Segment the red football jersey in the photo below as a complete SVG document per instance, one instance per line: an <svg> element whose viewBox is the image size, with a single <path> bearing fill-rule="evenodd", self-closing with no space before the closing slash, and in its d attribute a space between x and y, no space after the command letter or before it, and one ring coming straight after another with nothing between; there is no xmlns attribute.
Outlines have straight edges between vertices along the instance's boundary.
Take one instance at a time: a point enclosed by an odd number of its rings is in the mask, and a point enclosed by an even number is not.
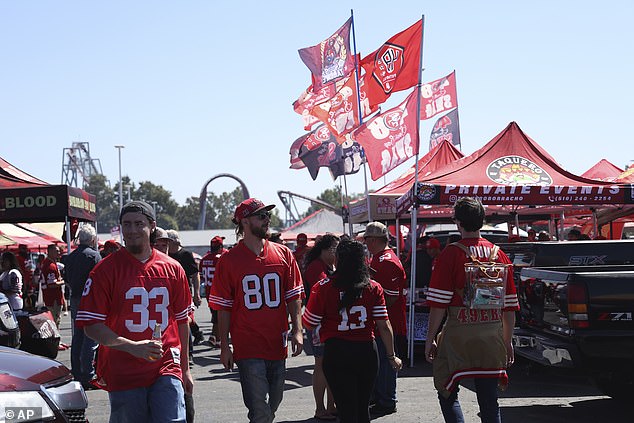
<svg viewBox="0 0 634 423"><path fill-rule="evenodd" d="M395 335L401 335L405 336L407 333L406 300L404 290L406 287L406 275L399 258L392 250L388 248L372 256L370 267L374 272L373 279L380 283L384 291L385 296L397 298L396 300L388 309L389 319Z"/></svg>
<svg viewBox="0 0 634 423"><path fill-rule="evenodd" d="M328 266L319 258L312 261L307 267L304 272L304 280L308 289L312 289L312 288L316 283L325 278L328 277Z"/></svg>
<svg viewBox="0 0 634 423"><path fill-rule="evenodd" d="M100 384L106 391L118 391L150 386L161 375L172 375L182 379L180 360L181 345L178 330L178 324L186 324L192 301L187 278L181 265L166 255L154 249L149 259L144 264L133 256L124 248L111 254L97 264L86 282L76 320L77 327L83 327L98 323L103 323L119 335L134 341L151 339L156 322L161 325L162 333L163 354L162 359L151 363L122 351L100 345L97 372Z"/></svg>
<svg viewBox="0 0 634 423"><path fill-rule="evenodd" d="M210 252L205 255L201 260L199 266L199 270L201 274L201 282L205 287L205 295L208 301L214 276L217 263L221 255L229 251L223 247L220 251L216 252Z"/></svg>
<svg viewBox="0 0 634 423"><path fill-rule="evenodd" d="M388 320L388 314L381 285L374 281L370 280L370 286L363 290L360 297L354 301L353 305L343 310L339 310L339 302L344 290L335 286L335 278L326 278L313 286L309 299L302 318L303 323L307 328L312 329L322 324L319 331L321 343L331 338L337 338L352 341L368 341L374 339L375 320Z"/></svg>
<svg viewBox="0 0 634 423"><path fill-rule="evenodd" d="M461 295L455 294L456 290L463 290L465 283L465 272L464 265L468 260L464 251L455 246L447 246L438 256L433 269L427 296L427 300L430 306L441 308L446 308L450 306L465 307ZM488 261L493 243L483 238L468 238L458 241L470 249L471 254L481 261ZM504 311L520 310L513 277L513 270L511 266L507 272L507 278L505 290ZM496 262L507 264L512 264L505 253L500 250Z"/></svg>
<svg viewBox="0 0 634 423"><path fill-rule="evenodd" d="M43 295L43 299L46 306L53 306L55 301L56 301L61 305L63 301L62 285L57 285L56 282L60 277L58 265L47 257L41 263L42 282L41 287Z"/></svg>
<svg viewBox="0 0 634 423"><path fill-rule="evenodd" d="M213 309L231 311L230 335L234 349L233 356L235 360L255 358L270 360L280 360L285 358L287 354L288 315L286 304L303 296L303 285L299 268L289 248L266 240L261 254L257 256L241 241L220 258L217 264L209 302Z"/></svg>

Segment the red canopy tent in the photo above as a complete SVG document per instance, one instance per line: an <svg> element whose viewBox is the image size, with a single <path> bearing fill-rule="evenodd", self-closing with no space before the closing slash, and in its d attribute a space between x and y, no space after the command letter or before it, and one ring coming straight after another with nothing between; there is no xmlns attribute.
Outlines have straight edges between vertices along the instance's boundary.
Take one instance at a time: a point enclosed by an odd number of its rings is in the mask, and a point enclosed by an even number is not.
<svg viewBox="0 0 634 423"><path fill-rule="evenodd" d="M598 180L606 182L614 182L623 174L624 170L618 167L612 163L605 159L602 159L580 176L590 179Z"/></svg>
<svg viewBox="0 0 634 423"><path fill-rule="evenodd" d="M371 214L372 220L392 220L396 218L396 199L408 191L415 181L416 165L413 165L404 173L391 182L374 192L369 194L370 200ZM418 180L434 171L447 165L465 156L449 141L443 141L418 160ZM368 200L364 198L351 204L350 211L350 219L353 223L368 222L367 204ZM436 212L443 214L439 211Z"/></svg>
<svg viewBox="0 0 634 423"><path fill-rule="evenodd" d="M476 196L485 204L518 206L523 205L567 205L574 204L593 205L634 203L630 186L587 179L573 174L561 168L553 158L533 140L526 135L515 122L511 122L504 130L483 147L472 154L447 165L421 178L420 182L397 200L397 212L402 213L409 209L414 203L448 205L454 203L457 198L468 196Z"/></svg>
<svg viewBox="0 0 634 423"><path fill-rule="evenodd" d="M0 158L0 223L56 222L65 221L68 217L83 221L96 221L96 215L95 196L86 192L79 188L63 185L50 185L22 171Z"/></svg>

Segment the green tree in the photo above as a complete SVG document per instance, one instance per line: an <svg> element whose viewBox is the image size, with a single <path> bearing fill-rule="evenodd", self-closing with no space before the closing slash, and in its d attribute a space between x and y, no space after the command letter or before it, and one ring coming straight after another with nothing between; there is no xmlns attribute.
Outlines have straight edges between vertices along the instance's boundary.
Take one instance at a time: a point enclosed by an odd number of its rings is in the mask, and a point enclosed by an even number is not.
<svg viewBox="0 0 634 423"><path fill-rule="evenodd" d="M109 232L112 227L118 225L119 207L115 192L109 185L105 175L96 174L91 176L89 181L85 188L86 193L87 192L96 196L97 228L99 232Z"/></svg>
<svg viewBox="0 0 634 423"><path fill-rule="evenodd" d="M160 185L156 185L149 181L144 181L139 183L139 187L131 192L132 199L137 200L144 200L155 207L157 220L157 225L166 229L173 229L180 230L176 216L179 207L177 202L172 197L171 192L165 189Z"/></svg>
<svg viewBox="0 0 634 423"><path fill-rule="evenodd" d="M180 230L194 230L198 229L198 225L200 216L199 197L193 197L193 196L186 199L185 205L179 207L177 211L176 218ZM206 226L209 226L209 221L210 220L206 219Z"/></svg>

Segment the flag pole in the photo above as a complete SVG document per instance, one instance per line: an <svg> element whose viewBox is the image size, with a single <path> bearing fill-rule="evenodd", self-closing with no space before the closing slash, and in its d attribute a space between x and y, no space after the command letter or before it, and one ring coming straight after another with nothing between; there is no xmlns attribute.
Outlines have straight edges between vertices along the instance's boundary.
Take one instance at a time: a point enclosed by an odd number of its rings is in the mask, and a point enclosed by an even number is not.
<svg viewBox="0 0 634 423"><path fill-rule="evenodd" d="M358 62L356 46L356 39L354 19L353 9L351 9L351 26L353 41L354 70L357 94L357 100L359 125L363 124L363 114L361 106L361 101L360 88ZM363 164L365 193L366 200L367 214L368 222L372 221L371 203L369 195L367 175L367 158L364 152L364 160Z"/></svg>
<svg viewBox="0 0 634 423"><path fill-rule="evenodd" d="M417 229L417 214L418 208L417 199L414 198L411 214L410 230L411 238L411 248L410 252L411 262L410 276L409 299L408 351L410 362L410 367L414 366L414 333L415 301L414 301L416 273L416 259ZM418 188L419 157L420 145L420 117L421 95L422 83L423 61L423 46L425 22L425 17L423 13L421 20L421 38L420 51L419 74L417 102L417 140L418 146L415 161L415 165L414 196L416 196Z"/></svg>
<svg viewBox="0 0 634 423"><path fill-rule="evenodd" d="M353 225L350 218L350 212L351 214L350 207L350 199L348 195L347 179L344 171L343 179L345 192L346 202L348 206L348 218L349 232L351 239L354 239L353 229Z"/></svg>

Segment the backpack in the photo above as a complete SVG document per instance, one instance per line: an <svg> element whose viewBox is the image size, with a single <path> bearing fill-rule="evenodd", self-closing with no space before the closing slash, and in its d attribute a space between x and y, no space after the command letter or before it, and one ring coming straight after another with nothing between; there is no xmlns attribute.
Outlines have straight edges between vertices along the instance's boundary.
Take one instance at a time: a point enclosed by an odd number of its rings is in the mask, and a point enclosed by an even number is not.
<svg viewBox="0 0 634 423"><path fill-rule="evenodd" d="M500 309L504 307L505 291L507 275L509 264L505 264L494 262L497 258L499 250L498 246L494 245L488 258L488 262L481 262L470 252L469 248L458 242L450 244L459 248L466 254L468 261L464 264L465 274L465 283L464 290L462 294L464 305L470 309Z"/></svg>

